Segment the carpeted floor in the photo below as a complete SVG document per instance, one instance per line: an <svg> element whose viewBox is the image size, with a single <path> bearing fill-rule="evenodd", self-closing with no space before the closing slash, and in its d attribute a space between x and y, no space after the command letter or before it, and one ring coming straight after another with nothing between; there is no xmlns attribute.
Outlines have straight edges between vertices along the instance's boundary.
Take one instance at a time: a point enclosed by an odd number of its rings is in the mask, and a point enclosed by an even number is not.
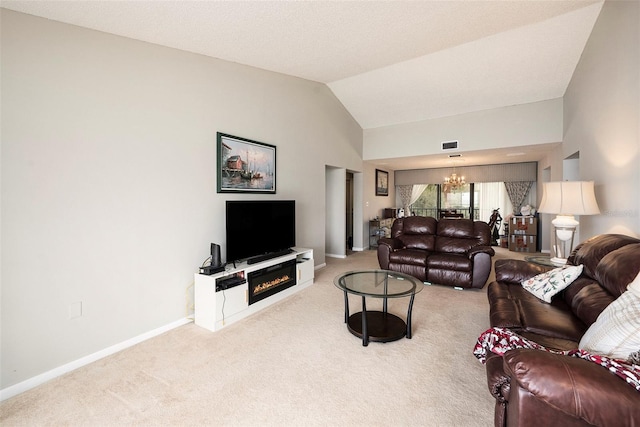
<svg viewBox="0 0 640 427"><path fill-rule="evenodd" d="M448 287L427 286L416 297L413 314L413 338L389 343L371 343L367 348L345 328L343 294L333 284L334 277L343 271L377 267L375 251L353 253L346 259L327 259L327 266L316 271L315 285L215 334L190 323L72 372L0 404L0 423L4 426L68 425L73 426L105 425L334 426L396 425L401 426L492 426L494 401L488 392L484 367L472 356L472 348L479 334L489 327L485 289L459 291ZM390 311L405 316L407 299L390 300ZM498 248L495 259L523 256ZM359 299L352 299L352 310L359 308ZM373 301L367 308L375 309Z"/></svg>

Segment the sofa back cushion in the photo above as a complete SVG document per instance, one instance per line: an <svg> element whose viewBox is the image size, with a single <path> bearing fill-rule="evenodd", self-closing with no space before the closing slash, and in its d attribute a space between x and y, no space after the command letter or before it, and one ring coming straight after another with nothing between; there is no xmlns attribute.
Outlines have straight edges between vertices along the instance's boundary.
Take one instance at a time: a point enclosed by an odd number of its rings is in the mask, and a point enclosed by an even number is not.
<svg viewBox="0 0 640 427"><path fill-rule="evenodd" d="M640 240L629 236L612 234L606 234L593 237L578 246L568 259L568 264L576 265L583 264L583 272L581 277L571 284L564 292L564 299L571 308L574 314L582 320L588 326L594 323L601 312L624 292L640 271Z"/></svg>
<svg viewBox="0 0 640 427"><path fill-rule="evenodd" d="M412 216L410 217L400 218L395 220L392 226L391 237L399 239L405 248L412 249L420 249L430 251L435 250L435 237L438 223L436 219L431 217Z"/></svg>
<svg viewBox="0 0 640 427"><path fill-rule="evenodd" d="M567 263L571 265L577 265L584 264L583 274L590 278L597 279L596 274L596 269L601 260L607 255L626 245L640 243L639 239L624 235L616 234L603 234L591 238L582 243L577 246L569 257ZM624 284L625 288L630 282L630 280ZM621 295L618 292L616 296Z"/></svg>
<svg viewBox="0 0 640 427"><path fill-rule="evenodd" d="M626 245L604 256L596 268L595 273L595 279L606 289L613 295L617 297L627 290L627 286L633 281L640 271L640 243Z"/></svg>
<svg viewBox="0 0 640 427"><path fill-rule="evenodd" d="M471 248L479 245L490 246L490 229L486 222L479 221L475 221L468 219L441 219L437 225L437 235L434 249L438 252L464 254Z"/></svg>

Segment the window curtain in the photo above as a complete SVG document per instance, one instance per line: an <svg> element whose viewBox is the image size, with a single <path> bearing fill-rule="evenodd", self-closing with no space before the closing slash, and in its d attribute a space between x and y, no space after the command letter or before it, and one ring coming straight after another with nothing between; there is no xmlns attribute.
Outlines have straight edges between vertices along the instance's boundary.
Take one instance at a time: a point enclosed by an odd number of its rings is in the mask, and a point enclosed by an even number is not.
<svg viewBox="0 0 640 427"><path fill-rule="evenodd" d="M420 196L426 188L428 184L418 184L414 185L406 185L396 186L396 190L399 195L406 216L411 215L410 211L410 207Z"/></svg>
<svg viewBox="0 0 640 427"><path fill-rule="evenodd" d="M523 203L529 192L533 184L533 181L517 181L513 182L504 182L509 198L513 206L513 214L519 214Z"/></svg>

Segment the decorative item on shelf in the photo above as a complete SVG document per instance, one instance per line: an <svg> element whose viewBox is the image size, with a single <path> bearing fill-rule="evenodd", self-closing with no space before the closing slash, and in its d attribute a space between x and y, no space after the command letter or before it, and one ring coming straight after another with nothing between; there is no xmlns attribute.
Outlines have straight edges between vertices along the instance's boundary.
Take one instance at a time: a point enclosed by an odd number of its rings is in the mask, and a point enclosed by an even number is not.
<svg viewBox="0 0 640 427"><path fill-rule="evenodd" d="M594 181L560 181L543 183L543 193L539 211L541 213L558 214L552 222L555 229L555 235L554 256L550 261L557 265L565 265L569 255L573 249L575 230L579 223L573 215L594 215L600 213L594 192Z"/></svg>
<svg viewBox="0 0 640 427"><path fill-rule="evenodd" d="M522 206L520 212L522 216L530 216L535 215L536 210L531 205L527 204L527 205Z"/></svg>

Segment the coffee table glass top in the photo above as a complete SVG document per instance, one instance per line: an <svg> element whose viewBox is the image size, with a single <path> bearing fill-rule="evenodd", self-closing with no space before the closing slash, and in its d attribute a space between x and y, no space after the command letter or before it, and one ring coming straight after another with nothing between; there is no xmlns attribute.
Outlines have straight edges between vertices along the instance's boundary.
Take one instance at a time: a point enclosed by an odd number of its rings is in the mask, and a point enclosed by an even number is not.
<svg viewBox="0 0 640 427"><path fill-rule="evenodd" d="M411 296L421 291L424 286L422 282L415 278L406 274L384 270L359 270L357 271L350 271L338 276L334 280L334 284L340 289L349 293L359 295L383 298L395 298Z"/></svg>

